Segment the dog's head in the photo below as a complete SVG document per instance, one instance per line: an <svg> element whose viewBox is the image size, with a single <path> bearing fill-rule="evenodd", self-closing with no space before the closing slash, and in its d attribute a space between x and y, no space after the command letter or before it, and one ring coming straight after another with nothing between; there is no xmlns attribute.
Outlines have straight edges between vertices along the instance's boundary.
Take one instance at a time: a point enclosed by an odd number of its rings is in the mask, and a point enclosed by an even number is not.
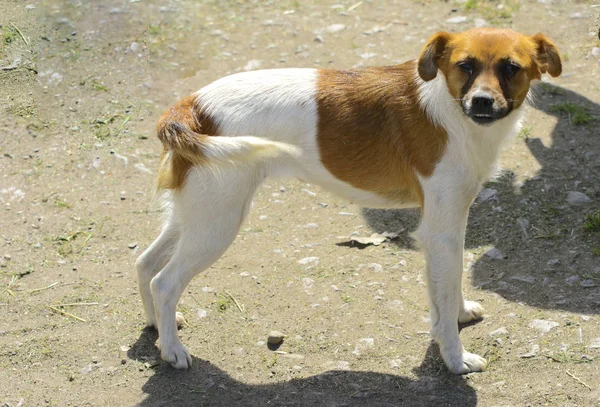
<svg viewBox="0 0 600 407"><path fill-rule="evenodd" d="M508 29L480 28L456 34L441 32L434 35L425 46L418 61L418 74L425 82L436 78L439 69L445 77L449 91L453 98L458 101L465 115L478 124L484 125L490 124L506 116L523 103L529 90L531 80L540 79L542 74L547 72L554 77L560 75L562 68L558 50L551 40L542 34L527 36Z"/></svg>

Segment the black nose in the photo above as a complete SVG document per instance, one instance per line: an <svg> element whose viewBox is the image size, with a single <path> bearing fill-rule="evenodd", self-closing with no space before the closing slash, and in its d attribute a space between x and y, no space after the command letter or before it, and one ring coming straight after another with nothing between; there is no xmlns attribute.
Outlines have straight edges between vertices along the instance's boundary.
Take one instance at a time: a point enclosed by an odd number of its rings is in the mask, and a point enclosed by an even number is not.
<svg viewBox="0 0 600 407"><path fill-rule="evenodd" d="M477 96L472 98L472 107L477 110L481 110L484 111L492 108L493 104L494 104L494 100L492 97L486 96Z"/></svg>

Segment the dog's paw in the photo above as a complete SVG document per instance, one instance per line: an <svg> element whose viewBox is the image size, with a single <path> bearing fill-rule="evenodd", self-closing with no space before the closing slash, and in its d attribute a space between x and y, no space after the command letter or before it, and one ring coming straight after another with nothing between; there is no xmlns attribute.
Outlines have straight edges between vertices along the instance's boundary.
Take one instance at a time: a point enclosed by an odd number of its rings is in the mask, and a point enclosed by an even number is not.
<svg viewBox="0 0 600 407"><path fill-rule="evenodd" d="M475 320L479 320L483 318L484 309L478 302L470 301L464 301L464 307L459 314L458 323L467 323Z"/></svg>
<svg viewBox="0 0 600 407"><path fill-rule="evenodd" d="M192 363L192 359L189 353L185 347L179 342L171 345L172 346L160 346L161 352L161 358L172 366L177 369L187 369L191 367Z"/></svg>
<svg viewBox="0 0 600 407"><path fill-rule="evenodd" d="M450 358L450 360L445 360L447 366L450 371L455 374L465 374L473 372L479 372L484 371L487 365L487 361L482 357L476 354L471 353L463 351L459 358Z"/></svg>
<svg viewBox="0 0 600 407"><path fill-rule="evenodd" d="M176 320L177 328L179 329L183 327L185 325L187 325L187 322L184 316L181 312L176 312Z"/></svg>

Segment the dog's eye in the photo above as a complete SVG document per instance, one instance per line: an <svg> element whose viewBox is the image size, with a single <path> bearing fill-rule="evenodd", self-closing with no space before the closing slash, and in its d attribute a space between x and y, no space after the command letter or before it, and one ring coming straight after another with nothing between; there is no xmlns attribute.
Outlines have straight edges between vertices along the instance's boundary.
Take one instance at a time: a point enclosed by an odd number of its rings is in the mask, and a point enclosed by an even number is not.
<svg viewBox="0 0 600 407"><path fill-rule="evenodd" d="M471 61L462 61L457 64L460 69L469 74L472 74L473 70L473 65Z"/></svg>
<svg viewBox="0 0 600 407"><path fill-rule="evenodd" d="M507 77L511 78L515 76L521 68L522 67L517 64L512 62L509 62L504 65L504 70Z"/></svg>

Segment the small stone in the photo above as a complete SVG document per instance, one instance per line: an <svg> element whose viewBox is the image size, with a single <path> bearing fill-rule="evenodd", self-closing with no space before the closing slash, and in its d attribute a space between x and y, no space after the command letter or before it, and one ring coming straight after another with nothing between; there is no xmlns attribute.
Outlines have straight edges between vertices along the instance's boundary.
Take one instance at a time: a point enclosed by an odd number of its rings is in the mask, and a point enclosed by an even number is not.
<svg viewBox="0 0 600 407"><path fill-rule="evenodd" d="M539 350L539 345L535 344L534 344L529 352L523 353L524 354L519 354L518 357L523 358L530 358L534 357L538 354Z"/></svg>
<svg viewBox="0 0 600 407"><path fill-rule="evenodd" d="M467 21L467 17L465 16L454 16L456 17L452 17L446 20L447 23L454 24L458 24L463 23Z"/></svg>
<svg viewBox="0 0 600 407"><path fill-rule="evenodd" d="M557 265L560 264L560 259L552 259L547 262L547 266L548 266L552 267Z"/></svg>
<svg viewBox="0 0 600 407"><path fill-rule="evenodd" d="M360 356L363 351L374 347L374 338L361 338L357 344L353 352L352 353L357 356Z"/></svg>
<svg viewBox="0 0 600 407"><path fill-rule="evenodd" d="M308 229L318 228L318 224L314 223L310 223L305 225L304 225L301 227Z"/></svg>
<svg viewBox="0 0 600 407"><path fill-rule="evenodd" d="M144 172L150 174L152 174L152 171L146 167L143 163L136 163L133 167L142 172Z"/></svg>
<svg viewBox="0 0 600 407"><path fill-rule="evenodd" d="M559 323L553 321L545 320L537 320L537 319L532 321L529 325L529 327L537 330L542 333L547 333L552 329L560 325L559 324Z"/></svg>
<svg viewBox="0 0 600 407"><path fill-rule="evenodd" d="M138 42L135 42L131 43L130 47L129 47L132 52L136 53L140 51L141 47L141 46Z"/></svg>
<svg viewBox="0 0 600 407"><path fill-rule="evenodd" d="M491 337L501 336L508 335L508 332L506 328L505 327L501 327L489 333L488 335Z"/></svg>
<svg viewBox="0 0 600 407"><path fill-rule="evenodd" d="M389 361L389 364L390 368L395 369L399 369L402 364L402 363L401 359L393 359Z"/></svg>
<svg viewBox="0 0 600 407"><path fill-rule="evenodd" d="M278 331L271 331L268 336L267 341L270 344L277 345L281 343L284 339L287 336L282 333Z"/></svg>
<svg viewBox="0 0 600 407"><path fill-rule="evenodd" d="M498 191L495 189L489 188L485 188L479 193L478 198L481 202L485 202L491 199L496 198Z"/></svg>
<svg viewBox="0 0 600 407"><path fill-rule="evenodd" d="M568 203L572 204L573 205L584 205L592 202L592 200L586 195L580 192L576 191L569 191L568 194L567 199Z"/></svg>
<svg viewBox="0 0 600 407"><path fill-rule="evenodd" d="M261 62L262 61L253 59L254 60L249 60L242 70L246 71L249 71L258 69L261 65Z"/></svg>
<svg viewBox="0 0 600 407"><path fill-rule="evenodd" d="M600 58L600 47L593 47L591 51L591 55L596 58Z"/></svg>
<svg viewBox="0 0 600 407"><path fill-rule="evenodd" d="M202 319L207 317L207 311L203 309L199 309L197 312L197 315L199 319Z"/></svg>
<svg viewBox="0 0 600 407"><path fill-rule="evenodd" d="M505 258L504 254L498 249L494 247L492 247L485 252L484 255L492 259L499 260L504 260Z"/></svg>
<svg viewBox="0 0 600 407"><path fill-rule="evenodd" d="M598 285L593 281L595 280L590 279L586 279L582 281L581 280L580 286L587 288L595 287Z"/></svg>
<svg viewBox="0 0 600 407"><path fill-rule="evenodd" d="M474 23L475 27L477 28L484 27L489 25L487 21L485 19L479 18L475 18Z"/></svg>
<svg viewBox="0 0 600 407"><path fill-rule="evenodd" d="M590 344L587 348L590 349L600 349L600 338L596 338L592 340Z"/></svg>
<svg viewBox="0 0 600 407"><path fill-rule="evenodd" d="M310 290L314 285L315 280L309 277L304 277L306 278L302 278L303 287L305 291Z"/></svg>
<svg viewBox="0 0 600 407"><path fill-rule="evenodd" d="M136 243L130 243L129 245L128 243L128 248L130 249L134 249L139 245Z"/></svg>
<svg viewBox="0 0 600 407"><path fill-rule="evenodd" d="M347 27L343 24L332 24L327 27L326 30L329 33L336 33L341 31L345 29Z"/></svg>
<svg viewBox="0 0 600 407"><path fill-rule="evenodd" d="M565 279L565 282L570 286L580 281L580 276L576 275L574 275Z"/></svg>
<svg viewBox="0 0 600 407"><path fill-rule="evenodd" d="M512 276L511 279L520 281L525 282L530 284L534 284L536 280L535 277L528 275L514 275L516 276Z"/></svg>
<svg viewBox="0 0 600 407"><path fill-rule="evenodd" d="M305 189L300 189L307 194L312 197L315 197L316 195L317 194L309 190Z"/></svg>
<svg viewBox="0 0 600 407"><path fill-rule="evenodd" d="M306 257L299 260L298 261L299 264L304 265L318 265L319 261L319 257Z"/></svg>
<svg viewBox="0 0 600 407"><path fill-rule="evenodd" d="M314 39L314 42L323 43L324 41L322 36L321 35L317 35Z"/></svg>

